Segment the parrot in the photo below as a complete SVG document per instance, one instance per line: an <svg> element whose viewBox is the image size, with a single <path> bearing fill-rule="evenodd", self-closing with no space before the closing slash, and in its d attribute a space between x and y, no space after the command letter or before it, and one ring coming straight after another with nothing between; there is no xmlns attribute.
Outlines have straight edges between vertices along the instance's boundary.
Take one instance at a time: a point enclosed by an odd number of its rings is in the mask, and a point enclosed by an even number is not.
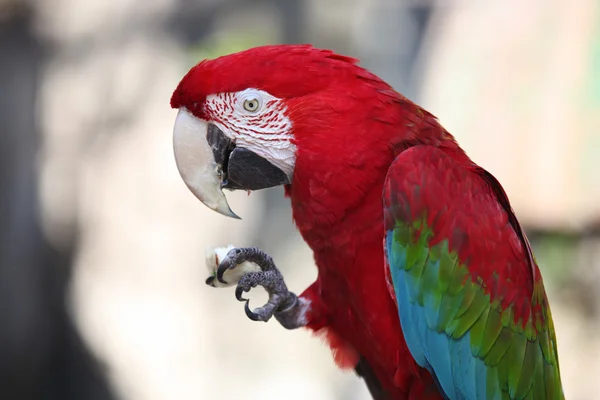
<svg viewBox="0 0 600 400"><path fill-rule="evenodd" d="M232 218L238 218L228 203L223 189L253 191L280 186L290 202L294 224L313 253L319 276L299 296L289 290L272 257L256 247L230 248L221 256L213 278L227 285L223 275L241 265L257 265L236 275L236 299L245 302L245 314L254 321L267 321L273 317L286 329L306 328L325 339L339 368L355 371L363 379L373 399L563 399L555 331L542 276L530 244L498 179L471 159L435 116L405 97L380 78L360 65L356 58L306 44L263 45L198 63L185 74L171 95L170 106L177 111L173 131L173 153L180 177L196 198L213 211ZM263 287L270 295L267 304L252 310L243 294L258 286Z"/></svg>

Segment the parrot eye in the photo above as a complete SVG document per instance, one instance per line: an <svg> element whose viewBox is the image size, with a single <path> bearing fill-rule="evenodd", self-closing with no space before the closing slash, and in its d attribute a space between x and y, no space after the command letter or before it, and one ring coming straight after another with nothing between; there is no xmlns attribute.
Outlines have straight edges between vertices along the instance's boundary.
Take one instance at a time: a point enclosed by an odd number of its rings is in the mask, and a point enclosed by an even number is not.
<svg viewBox="0 0 600 400"><path fill-rule="evenodd" d="M254 98L250 99L248 99L244 101L243 106L246 111L252 112L256 112L259 108L260 105L258 99Z"/></svg>
<svg viewBox="0 0 600 400"><path fill-rule="evenodd" d="M235 109L243 114L256 114L262 111L263 107L265 104L264 97L265 93L253 88L250 88L236 94L235 105Z"/></svg>

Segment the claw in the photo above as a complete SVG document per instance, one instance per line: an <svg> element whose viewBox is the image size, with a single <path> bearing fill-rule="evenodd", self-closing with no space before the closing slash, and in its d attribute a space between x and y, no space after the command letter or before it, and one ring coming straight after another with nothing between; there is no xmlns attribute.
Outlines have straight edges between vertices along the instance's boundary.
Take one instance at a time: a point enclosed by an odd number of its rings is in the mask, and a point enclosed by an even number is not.
<svg viewBox="0 0 600 400"><path fill-rule="evenodd" d="M248 318L254 321L260 321L260 316L252 311L251 310L249 306L249 300L246 300L244 310L245 308L245 312Z"/></svg>
<svg viewBox="0 0 600 400"><path fill-rule="evenodd" d="M218 281L224 284L229 284L223 278L224 273L229 269L233 267L229 264L229 258L225 258L221 263L217 269L216 273L216 277Z"/></svg>
<svg viewBox="0 0 600 400"><path fill-rule="evenodd" d="M243 287L239 285L236 288L235 293L236 299L239 301L250 301L242 296L243 293L248 291Z"/></svg>

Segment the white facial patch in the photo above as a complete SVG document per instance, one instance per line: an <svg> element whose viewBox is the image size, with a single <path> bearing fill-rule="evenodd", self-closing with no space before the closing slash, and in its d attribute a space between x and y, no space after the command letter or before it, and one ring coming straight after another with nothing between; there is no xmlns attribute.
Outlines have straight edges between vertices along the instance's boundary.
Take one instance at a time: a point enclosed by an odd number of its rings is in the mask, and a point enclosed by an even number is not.
<svg viewBox="0 0 600 400"><path fill-rule="evenodd" d="M292 180L296 156L296 147L292 142L292 121L287 117L285 106L281 99L275 97L264 91L253 88L233 93L223 93L206 96L205 111L215 125L239 146L243 147L255 153L268 161L280 169Z"/></svg>

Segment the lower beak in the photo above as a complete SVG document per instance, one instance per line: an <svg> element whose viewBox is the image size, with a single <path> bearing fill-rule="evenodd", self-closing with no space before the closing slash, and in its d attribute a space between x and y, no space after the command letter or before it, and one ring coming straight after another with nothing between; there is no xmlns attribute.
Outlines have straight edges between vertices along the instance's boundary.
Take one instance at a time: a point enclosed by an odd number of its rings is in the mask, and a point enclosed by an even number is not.
<svg viewBox="0 0 600 400"><path fill-rule="evenodd" d="M231 209L224 194L222 189L256 190L289 183L289 178L284 172L253 152L243 147L236 147L235 143L230 139L215 125L194 116L187 109L181 108L175 122L173 140L175 158L178 170L186 185L197 198L209 208L226 216L240 219Z"/></svg>

